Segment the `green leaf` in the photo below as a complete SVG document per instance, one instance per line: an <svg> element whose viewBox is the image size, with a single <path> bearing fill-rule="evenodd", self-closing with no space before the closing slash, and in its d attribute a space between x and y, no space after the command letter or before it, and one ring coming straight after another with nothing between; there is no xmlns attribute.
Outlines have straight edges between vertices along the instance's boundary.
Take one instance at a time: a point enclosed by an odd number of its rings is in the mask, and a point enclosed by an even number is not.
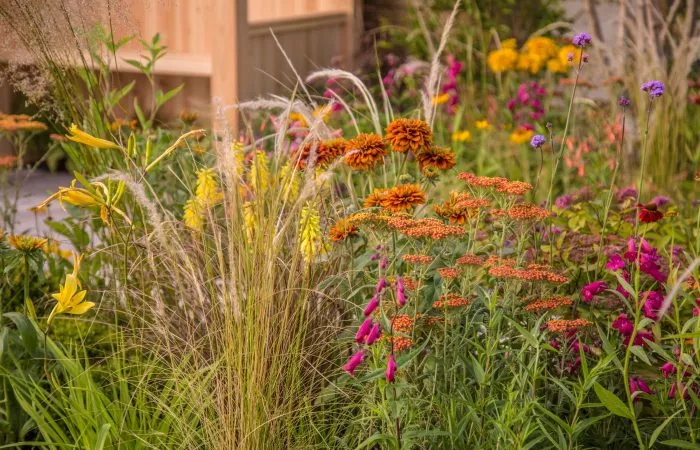
<svg viewBox="0 0 700 450"><path fill-rule="evenodd" d="M180 84L180 85L172 89L165 93L159 90L156 95L156 104L158 108L175 96L184 88L185 84Z"/></svg>
<svg viewBox="0 0 700 450"><path fill-rule="evenodd" d="M630 347L630 351L641 360L647 364L647 365L651 365L651 363L648 357L641 346L637 345L634 345Z"/></svg>
<svg viewBox="0 0 700 450"><path fill-rule="evenodd" d="M597 382L593 387L601 403L612 413L625 418L632 419L632 414L627 405L614 394L603 387Z"/></svg>
<svg viewBox="0 0 700 450"><path fill-rule="evenodd" d="M26 350L31 353L32 353L38 348L39 338L37 330L28 318L22 314L17 312L10 312L3 315L11 320L16 326Z"/></svg>
<svg viewBox="0 0 700 450"><path fill-rule="evenodd" d="M691 449L698 450L700 449L700 445L678 439L670 439L672 440L661 441L661 444L672 447L687 449Z"/></svg>
<svg viewBox="0 0 700 450"><path fill-rule="evenodd" d="M75 179L80 182L85 189L93 195L97 196L97 192L88 180L80 173L76 171L73 172Z"/></svg>
<svg viewBox="0 0 700 450"><path fill-rule="evenodd" d="M111 426L109 423L104 423L101 427L96 438L95 445L92 447L96 450L103 450L107 439L109 435L109 431Z"/></svg>
<svg viewBox="0 0 700 450"><path fill-rule="evenodd" d="M511 323L519 332L528 344L537 350L539 344L537 339L534 335L519 324L514 320L510 318L507 318Z"/></svg>
<svg viewBox="0 0 700 450"><path fill-rule="evenodd" d="M649 448L653 448L653 445L663 430L674 417L684 410L678 410L672 415L667 418L655 429L650 438L648 446Z"/></svg>

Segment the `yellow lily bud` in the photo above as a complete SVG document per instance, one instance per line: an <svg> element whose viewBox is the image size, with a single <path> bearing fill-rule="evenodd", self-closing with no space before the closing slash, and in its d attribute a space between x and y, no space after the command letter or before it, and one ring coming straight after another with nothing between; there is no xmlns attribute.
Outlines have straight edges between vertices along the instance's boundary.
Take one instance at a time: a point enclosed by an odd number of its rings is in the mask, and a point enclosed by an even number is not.
<svg viewBox="0 0 700 450"><path fill-rule="evenodd" d="M71 133L66 137L71 141L79 143L92 147L104 149L119 149L120 146L110 141L103 139L95 137L79 129L76 124L71 125L69 132Z"/></svg>

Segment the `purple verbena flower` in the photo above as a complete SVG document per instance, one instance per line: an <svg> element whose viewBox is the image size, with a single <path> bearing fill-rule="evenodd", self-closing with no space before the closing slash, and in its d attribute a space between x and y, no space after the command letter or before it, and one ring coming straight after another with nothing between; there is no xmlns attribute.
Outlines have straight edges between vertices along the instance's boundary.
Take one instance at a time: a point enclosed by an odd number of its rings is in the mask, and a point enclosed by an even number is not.
<svg viewBox="0 0 700 450"><path fill-rule="evenodd" d="M588 34L584 32L581 33L577 34L576 34L572 40L573 45L578 46L576 47L584 48L589 45L590 45L592 41L592 37Z"/></svg>
<svg viewBox="0 0 700 450"><path fill-rule="evenodd" d="M618 105L624 108L629 107L631 103L630 99L624 96L620 96L618 100Z"/></svg>
<svg viewBox="0 0 700 450"><path fill-rule="evenodd" d="M573 62L574 56L574 54L570 52L567 55L567 61L569 62Z"/></svg>
<svg viewBox="0 0 700 450"><path fill-rule="evenodd" d="M585 52L582 56L582 59L583 63L588 63L589 59L589 55L586 53Z"/></svg>
<svg viewBox="0 0 700 450"><path fill-rule="evenodd" d="M642 84L641 90L646 92L653 98L657 98L663 95L665 91L665 86L663 82L656 80L652 80Z"/></svg>
<svg viewBox="0 0 700 450"><path fill-rule="evenodd" d="M560 196L555 200L555 206L560 209L565 209L569 206L574 202L574 198L573 195L569 194L565 194Z"/></svg>
<svg viewBox="0 0 700 450"><path fill-rule="evenodd" d="M542 147L546 141L546 138L542 135L535 135L531 140L530 144L534 149L538 149Z"/></svg>
<svg viewBox="0 0 700 450"><path fill-rule="evenodd" d="M618 200L618 201L622 201L626 199L627 198L636 198L637 196L637 191L635 188L631 187L627 187L627 188L620 189L617 194Z"/></svg>
<svg viewBox="0 0 700 450"><path fill-rule="evenodd" d="M652 203L659 207L665 206L666 204L670 203L671 200L667 197L662 195L658 195L653 198L650 203Z"/></svg>

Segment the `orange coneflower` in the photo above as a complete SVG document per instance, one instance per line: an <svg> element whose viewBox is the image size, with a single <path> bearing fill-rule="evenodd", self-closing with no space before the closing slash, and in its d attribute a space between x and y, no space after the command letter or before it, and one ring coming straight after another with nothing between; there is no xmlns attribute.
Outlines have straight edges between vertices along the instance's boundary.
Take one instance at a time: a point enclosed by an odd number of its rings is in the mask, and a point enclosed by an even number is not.
<svg viewBox="0 0 700 450"><path fill-rule="evenodd" d="M346 219L340 219L333 225L329 231L329 236L334 242L339 242L345 239L350 236L356 235L358 231L358 227L356 226L350 221Z"/></svg>
<svg viewBox="0 0 700 450"><path fill-rule="evenodd" d="M414 206L425 203L426 199L425 193L423 192L418 184L404 184L393 187L387 191L381 203L383 207L392 212L398 212L412 209Z"/></svg>
<svg viewBox="0 0 700 450"><path fill-rule="evenodd" d="M347 165L356 170L369 170L382 161L386 153L385 145L381 137L375 134L360 133L354 138L347 142L347 151L344 160Z"/></svg>
<svg viewBox="0 0 700 450"><path fill-rule="evenodd" d="M416 159L419 163L419 167L421 171L428 167L444 170L450 169L456 165L456 157L453 151L449 148L436 146L433 146L428 149L421 152L416 155Z"/></svg>
<svg viewBox="0 0 700 450"><path fill-rule="evenodd" d="M405 153L410 150L412 153L417 154L430 148L432 144L432 132L429 125L424 121L416 119L409 119L401 118L393 121L387 125L385 139L390 145L395 152Z"/></svg>
<svg viewBox="0 0 700 450"><path fill-rule="evenodd" d="M549 331L553 332L562 333L568 333L577 331L580 328L586 327L592 325L591 322L584 319L575 319L571 320L563 319L555 319L547 322L546 325Z"/></svg>
<svg viewBox="0 0 700 450"><path fill-rule="evenodd" d="M382 202L386 196L388 189L382 188L377 188L365 198L363 205L365 208L376 207L382 206Z"/></svg>
<svg viewBox="0 0 700 450"><path fill-rule="evenodd" d="M332 139L334 140L320 141L314 140L298 147L292 155L292 160L296 162L298 169L303 169L309 164L311 155L315 154L314 166L325 168L337 158L345 153L347 142L343 139Z"/></svg>

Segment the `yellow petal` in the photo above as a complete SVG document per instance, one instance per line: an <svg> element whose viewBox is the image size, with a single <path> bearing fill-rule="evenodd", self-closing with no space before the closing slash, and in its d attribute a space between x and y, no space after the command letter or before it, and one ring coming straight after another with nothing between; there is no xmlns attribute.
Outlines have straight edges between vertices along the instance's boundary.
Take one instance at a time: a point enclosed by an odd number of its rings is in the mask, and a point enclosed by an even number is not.
<svg viewBox="0 0 700 450"><path fill-rule="evenodd" d="M70 299L69 303L69 307L74 307L82 302L87 292L86 290L82 290L77 293Z"/></svg>
<svg viewBox="0 0 700 450"><path fill-rule="evenodd" d="M116 144L107 140L95 137L79 129L77 125L73 124L70 129L70 134L66 137L70 140L75 142L80 143L93 147L97 148L110 149L116 149L121 148Z"/></svg>
<svg viewBox="0 0 700 450"><path fill-rule="evenodd" d="M84 302L66 311L67 313L75 315L79 315L83 314L95 306L95 303L91 302Z"/></svg>

